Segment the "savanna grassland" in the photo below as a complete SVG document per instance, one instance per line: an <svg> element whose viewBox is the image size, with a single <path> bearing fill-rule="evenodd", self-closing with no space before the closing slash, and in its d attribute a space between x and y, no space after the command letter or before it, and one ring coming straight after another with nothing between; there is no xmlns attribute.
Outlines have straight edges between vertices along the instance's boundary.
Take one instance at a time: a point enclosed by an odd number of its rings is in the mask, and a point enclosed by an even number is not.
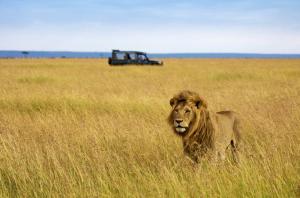
<svg viewBox="0 0 300 198"><path fill-rule="evenodd" d="M300 196L300 60L260 59L165 59L164 67L141 67L137 66L121 67L109 67L105 59L0 59L0 197L295 197ZM209 109L216 111L230 109L240 113L243 121L243 133L245 149L243 160L238 167L229 160L219 164L204 162L196 167L191 165L183 156L181 139L173 134L166 121L170 109L169 100L175 93L184 89L189 89L200 93L208 102Z"/></svg>

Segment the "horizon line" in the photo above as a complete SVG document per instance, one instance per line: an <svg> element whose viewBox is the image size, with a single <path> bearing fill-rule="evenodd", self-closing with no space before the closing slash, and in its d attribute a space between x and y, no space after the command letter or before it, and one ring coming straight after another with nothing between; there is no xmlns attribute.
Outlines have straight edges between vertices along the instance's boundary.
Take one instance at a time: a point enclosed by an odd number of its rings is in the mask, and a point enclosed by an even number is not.
<svg viewBox="0 0 300 198"><path fill-rule="evenodd" d="M299 53L279 53L261 52L149 52L142 50L133 50L136 51L140 51L145 52L149 54L248 54L267 55L300 55L300 51ZM0 49L0 52L24 52L22 51L31 52L56 52L82 53L111 53L111 52L113 49L110 51L86 51L60 50L4 50ZM131 50L120 50L123 51L133 51Z"/></svg>

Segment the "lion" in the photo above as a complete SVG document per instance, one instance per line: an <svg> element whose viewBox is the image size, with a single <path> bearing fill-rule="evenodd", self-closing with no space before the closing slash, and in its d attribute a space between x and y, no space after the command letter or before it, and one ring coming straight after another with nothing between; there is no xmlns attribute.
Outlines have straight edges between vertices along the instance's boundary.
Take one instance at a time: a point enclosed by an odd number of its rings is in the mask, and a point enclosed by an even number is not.
<svg viewBox="0 0 300 198"><path fill-rule="evenodd" d="M234 161L239 163L238 149L241 141L241 137L239 128L240 122L236 113L232 111L228 111L212 112L207 109L207 102L195 92L186 90L180 92L170 99L170 103L172 110L168 118L168 122L173 129L174 133L182 138L184 153L194 162L198 163L202 158L206 158L218 160L225 160L226 149L230 148Z"/></svg>

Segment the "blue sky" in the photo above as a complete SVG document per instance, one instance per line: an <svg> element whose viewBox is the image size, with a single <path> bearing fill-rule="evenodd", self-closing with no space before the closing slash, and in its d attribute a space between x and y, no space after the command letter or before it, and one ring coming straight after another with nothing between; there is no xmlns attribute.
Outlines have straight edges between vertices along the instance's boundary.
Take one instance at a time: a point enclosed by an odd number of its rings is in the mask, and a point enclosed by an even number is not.
<svg viewBox="0 0 300 198"><path fill-rule="evenodd" d="M300 0L223 0L193 0L189 1L161 0L149 0L145 1L137 0L55 0L48 1L36 0L0 0L0 50L22 50L97 51L109 51L114 48L121 49L141 50L151 52L229 52L278 53L300 53Z"/></svg>

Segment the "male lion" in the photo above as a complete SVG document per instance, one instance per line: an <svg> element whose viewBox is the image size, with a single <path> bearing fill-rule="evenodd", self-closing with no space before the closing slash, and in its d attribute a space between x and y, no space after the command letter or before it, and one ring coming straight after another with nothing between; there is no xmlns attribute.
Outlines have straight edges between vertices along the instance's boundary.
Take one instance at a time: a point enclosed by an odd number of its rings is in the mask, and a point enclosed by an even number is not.
<svg viewBox="0 0 300 198"><path fill-rule="evenodd" d="M179 93L170 100L170 105L172 106L172 110L169 116L168 120L174 131L178 135L182 137L183 143L184 151L193 161L198 163L202 157L207 156L214 159L225 159L225 152L229 147L232 152L234 161L238 162L238 155L237 150L240 142L239 121L236 114L232 111L221 111L215 113L208 111L206 101L196 93L191 91L186 90Z"/></svg>

